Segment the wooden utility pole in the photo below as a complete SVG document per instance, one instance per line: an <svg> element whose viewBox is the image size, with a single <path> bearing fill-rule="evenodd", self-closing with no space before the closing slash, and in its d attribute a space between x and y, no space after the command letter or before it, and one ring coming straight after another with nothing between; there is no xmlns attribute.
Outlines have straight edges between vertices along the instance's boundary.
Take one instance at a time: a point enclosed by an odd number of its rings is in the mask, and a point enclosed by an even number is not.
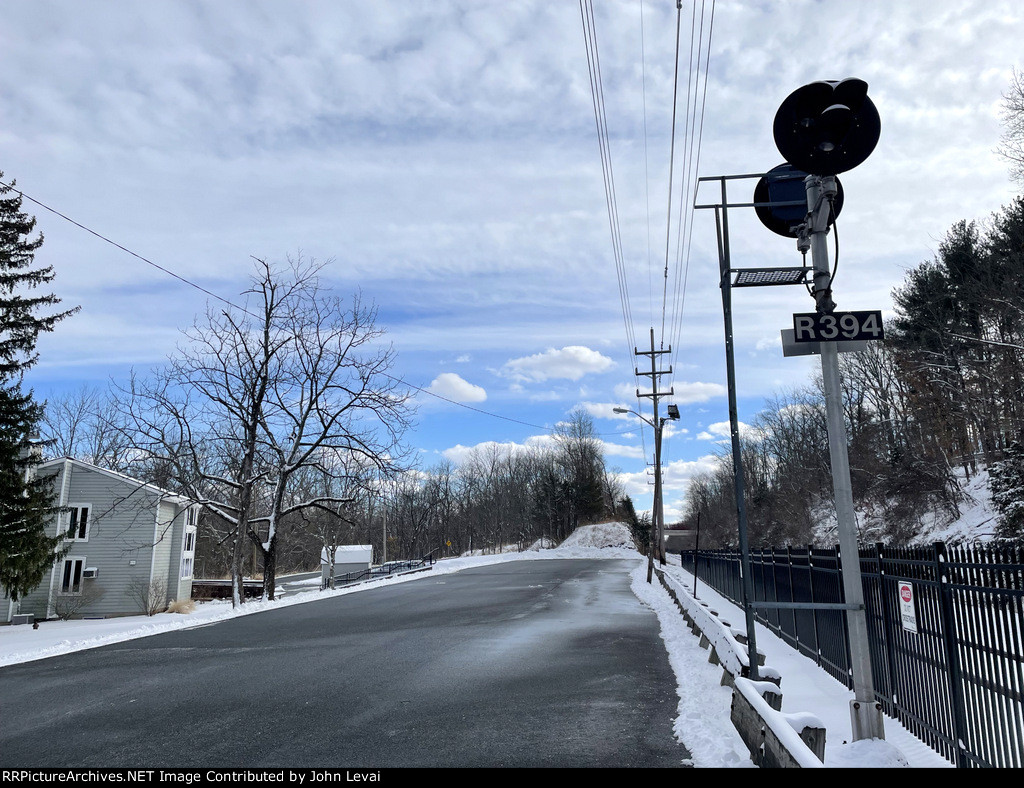
<svg viewBox="0 0 1024 788"><path fill-rule="evenodd" d="M650 393L642 393L637 389L637 397L652 398L654 419L651 423L655 433L655 487L651 535L649 547L647 582L652 582L655 541L657 541L657 553L661 564L665 565L664 542L663 489L661 467L661 439L664 420L659 418L659 397L672 395L675 391L659 392L660 376L666 374L672 374L671 365L667 371L657 369L657 357L671 353L671 347L666 350L655 350L654 330L652 326L650 330L651 351L634 350L636 356L651 356L651 372L641 372L637 367L634 374L651 378L652 389Z"/></svg>

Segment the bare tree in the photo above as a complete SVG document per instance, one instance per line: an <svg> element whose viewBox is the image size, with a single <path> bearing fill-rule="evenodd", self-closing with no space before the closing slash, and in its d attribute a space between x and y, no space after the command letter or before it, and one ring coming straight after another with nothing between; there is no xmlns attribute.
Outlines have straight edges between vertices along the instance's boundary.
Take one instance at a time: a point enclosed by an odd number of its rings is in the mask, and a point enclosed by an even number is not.
<svg viewBox="0 0 1024 788"><path fill-rule="evenodd" d="M85 585L80 594L57 594L54 600L54 612L60 620L66 621L75 617L91 604L100 600L103 595L103 591L91 585Z"/></svg>
<svg viewBox="0 0 1024 788"><path fill-rule="evenodd" d="M128 462L131 447L117 423L117 408L110 395L93 387L83 386L76 390L47 400L41 425L41 437L48 454L53 457L73 457L110 470L123 470Z"/></svg>
<svg viewBox="0 0 1024 788"><path fill-rule="evenodd" d="M347 474L342 458L353 457L385 474L397 473L402 455L401 439L408 424L408 395L389 372L394 362L394 349L380 344L384 331L376 326L376 309L365 307L357 295L349 306L321 289L315 276L307 278L303 297L290 302L288 320L293 329L292 339L281 356L281 367L271 380L260 424L260 437L268 468L269 503L264 514L249 519L248 535L263 553L265 594L273 599L277 531L282 518L311 507L337 512L337 506L352 502L351 498L330 496L297 499L289 494L293 477L302 469L311 467L330 477Z"/></svg>
<svg viewBox="0 0 1024 788"><path fill-rule="evenodd" d="M1003 94L1003 119L1005 127L998 153L1010 162L1012 179L1024 186L1024 72L1013 69L1009 90Z"/></svg>
<svg viewBox="0 0 1024 788"><path fill-rule="evenodd" d="M408 421L407 395L389 373L394 361L393 349L381 343L383 331L376 326L376 312L355 298L349 307L323 287L318 275L324 266L298 259L282 270L258 259L245 311L208 309L205 320L185 332L186 340L169 366L145 382L134 378L123 402L144 461L167 474L170 485L201 504L229 529L223 538L232 540L233 602L240 605L244 599L242 580L243 548L247 541L261 553L264 573L264 596L273 599L279 529L287 518L312 507L333 513L350 499L331 493L298 496L300 472L311 467L330 479L339 477L339 456L355 455L381 470L393 471L401 455L400 440Z"/></svg>
<svg viewBox="0 0 1024 788"><path fill-rule="evenodd" d="M298 514L303 531L316 535L320 550L326 555L328 566L328 585L334 587L336 549L341 545L360 543L359 539L366 539L376 491L373 487L374 470L362 457L350 454L342 454L335 459L338 466L331 474L320 468L307 467L295 474L295 485L291 495L294 500L308 500L335 501L333 505L325 505L303 508Z"/></svg>

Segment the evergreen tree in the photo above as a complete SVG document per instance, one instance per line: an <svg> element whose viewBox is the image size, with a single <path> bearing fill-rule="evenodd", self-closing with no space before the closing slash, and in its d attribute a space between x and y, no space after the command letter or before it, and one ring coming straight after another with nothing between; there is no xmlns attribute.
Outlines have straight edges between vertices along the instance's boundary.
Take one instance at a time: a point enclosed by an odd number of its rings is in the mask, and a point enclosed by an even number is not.
<svg viewBox="0 0 1024 788"><path fill-rule="evenodd" d="M629 527L635 544L640 553L647 554L650 539L651 521L650 516L646 514L640 515L636 512L634 504L630 496L626 495L618 502L623 514L623 519Z"/></svg>
<svg viewBox="0 0 1024 788"><path fill-rule="evenodd" d="M46 570L58 555L62 537L47 537L46 529L56 511L49 479L34 478L29 470L37 461L26 439L41 416L41 408L31 400L31 396L21 394L16 386L0 387L0 585L12 599L18 600L39 585Z"/></svg>
<svg viewBox="0 0 1024 788"><path fill-rule="evenodd" d="M37 586L55 557L61 538L47 536L45 529L55 512L53 494L47 481L36 479L31 471L38 460L31 448L30 438L36 431L43 412L30 393L21 390L23 373L39 358L34 348L40 332L51 331L60 320L76 312L78 308L44 315L36 314L41 310L48 310L61 302L53 294L35 294L35 289L50 282L54 276L52 267L33 268L34 254L43 242L42 234L30 239L35 227L35 219L21 212L22 197L12 187L0 184L0 585L12 599L17 600Z"/></svg>
<svg viewBox="0 0 1024 788"><path fill-rule="evenodd" d="M1024 447L1015 441L1006 451L1003 460L990 466L989 471L989 484L993 502L1000 516L997 530L1000 537L1007 539L1024 539Z"/></svg>

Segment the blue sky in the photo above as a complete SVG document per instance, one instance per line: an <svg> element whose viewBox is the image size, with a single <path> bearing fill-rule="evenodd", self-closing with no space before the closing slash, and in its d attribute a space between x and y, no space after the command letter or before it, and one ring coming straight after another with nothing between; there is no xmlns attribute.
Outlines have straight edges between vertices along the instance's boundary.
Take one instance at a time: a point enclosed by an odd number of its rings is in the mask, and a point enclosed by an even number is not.
<svg viewBox="0 0 1024 788"><path fill-rule="evenodd" d="M253 255L278 260L297 253L331 262L326 274L337 289L374 301L399 356L395 374L504 420L418 394L419 416L411 439L425 466L484 442L527 444L580 405L590 410L628 489L645 509L650 501L643 455L654 443L611 407L635 407L633 367L616 280L578 2L76 2L5 2L0 38L0 169L30 195L151 260L231 300L243 289ZM1000 99L1021 56L1022 11L1018 2L900 1L755 3L717 1L698 175L764 172L782 161L770 137L775 109L792 90L809 81L857 76L866 80L882 119L882 140L866 164L842 176L847 200L841 220L842 262L835 295L842 309L887 309L906 269L930 257L954 220L984 218L1017 194L998 155ZM678 511L687 480L720 448L727 411L714 223L707 211L694 215L682 312L662 336L661 320L675 19L675 2L596 2L596 21L633 333L643 343L651 326L672 350L673 380L682 418L665 442L667 512ZM36 259L56 269L55 293L83 310L40 343L42 360L28 380L41 396L151 368L166 358L207 297L29 203L47 240ZM814 361L782 358L777 333L811 303L798 287L737 292L735 303L740 420L750 421L768 397L809 380ZM733 254L736 265L791 265L799 260L791 243L765 231L750 214L733 219ZM684 84L693 5L683 9ZM673 253L670 282L684 270Z"/></svg>

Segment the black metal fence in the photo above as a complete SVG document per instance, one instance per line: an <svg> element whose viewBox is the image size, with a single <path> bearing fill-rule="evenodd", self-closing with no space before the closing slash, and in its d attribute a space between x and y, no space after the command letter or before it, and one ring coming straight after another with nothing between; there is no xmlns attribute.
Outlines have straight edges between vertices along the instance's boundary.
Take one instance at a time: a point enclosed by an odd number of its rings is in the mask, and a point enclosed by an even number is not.
<svg viewBox="0 0 1024 788"><path fill-rule="evenodd" d="M388 577L424 567L432 566L435 562L433 552L418 559L398 561L392 561L380 566L376 566L357 572L338 575L333 578L333 587L337 588L352 584L382 577ZM332 580L322 576L320 590L322 591L331 586Z"/></svg>
<svg viewBox="0 0 1024 788"><path fill-rule="evenodd" d="M869 629L876 696L885 712L958 766L1024 767L1024 552L1019 548L947 547L940 543L925 548L862 548L860 558ZM755 600L775 602L844 602L838 549L788 549L751 552ZM757 611L758 620L847 686L852 687L844 611L769 608ZM702 551L682 554L683 566L692 570L695 562L699 579L739 605L742 599L738 551Z"/></svg>

